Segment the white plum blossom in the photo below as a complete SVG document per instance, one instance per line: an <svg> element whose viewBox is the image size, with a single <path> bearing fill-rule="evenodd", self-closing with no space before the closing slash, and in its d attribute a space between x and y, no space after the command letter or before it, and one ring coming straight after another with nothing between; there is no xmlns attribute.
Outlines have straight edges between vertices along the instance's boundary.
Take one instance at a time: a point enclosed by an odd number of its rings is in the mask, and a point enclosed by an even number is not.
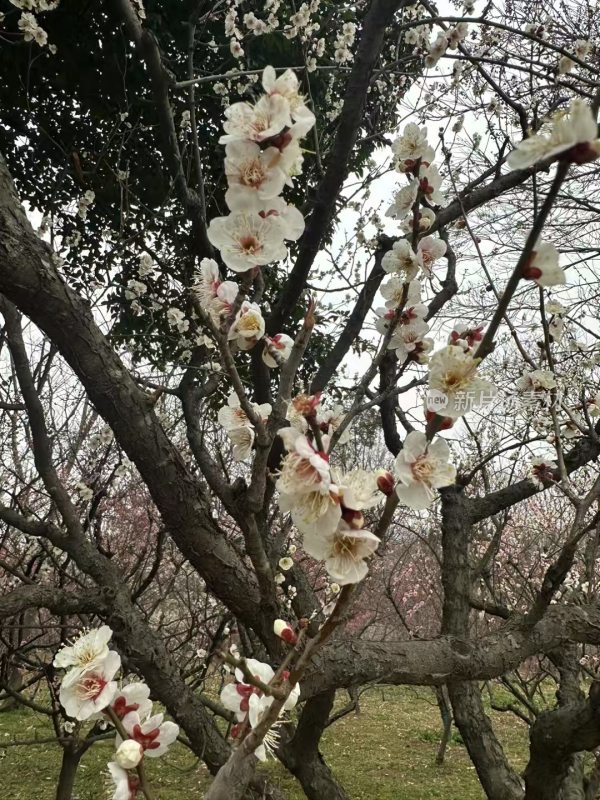
<svg viewBox="0 0 600 800"><path fill-rule="evenodd" d="M523 169L531 166L540 160L560 156L579 164L594 160L600 155L600 145L596 120L589 105L579 98L575 98L571 103L568 113L560 112L554 115L549 133L536 133L523 140L508 156L507 162L511 169Z"/></svg>
<svg viewBox="0 0 600 800"><path fill-rule="evenodd" d="M113 783L114 792L112 796L111 800L134 800L138 797L139 779L137 775L128 772L121 767L115 762L109 762L107 766Z"/></svg>
<svg viewBox="0 0 600 800"><path fill-rule="evenodd" d="M54 657L53 664L56 668L63 669L75 668L83 671L94 668L104 662L109 652L108 643L112 636L112 629L108 626L104 625L98 628L82 634L71 644L63 646Z"/></svg>
<svg viewBox="0 0 600 800"><path fill-rule="evenodd" d="M235 272L245 272L251 269L284 259L287 254L282 227L277 218L272 216L262 217L255 213L235 212L225 217L217 217L211 221L207 232L209 240L220 252L224 263Z"/></svg>
<svg viewBox="0 0 600 800"><path fill-rule="evenodd" d="M538 240L527 262L523 268L522 274L525 279L533 280L534 282L543 287L547 287L564 284L566 281L564 270L559 266L559 255L557 249L553 244L544 242Z"/></svg>
<svg viewBox="0 0 600 800"><path fill-rule="evenodd" d="M454 50L458 49L459 44L468 36L468 23L464 22L460 22L448 31L447 36L449 49Z"/></svg>
<svg viewBox="0 0 600 800"><path fill-rule="evenodd" d="M170 745L175 742L179 733L179 727L176 723L169 721L164 721L164 714L160 713L142 721L137 712L132 712L123 719L123 727L132 740L141 745L145 757L157 758L166 753ZM117 746L122 742L118 734L116 740Z"/></svg>
<svg viewBox="0 0 600 800"><path fill-rule="evenodd" d="M243 102L236 103L228 107L225 111L226 121L224 125L225 134L219 139L220 143L225 144L235 141L249 141L259 143L263 142L278 135L284 128L292 126L289 102L280 94L262 96L255 105Z"/></svg>
<svg viewBox="0 0 600 800"><path fill-rule="evenodd" d="M424 433L413 431L407 435L402 449L396 459L395 468L399 482L396 487L397 495L402 503L412 509L419 510L428 508L436 498L434 490L453 484L456 477L456 468L449 463L450 452L447 442L438 436L430 443Z"/></svg>
<svg viewBox="0 0 600 800"><path fill-rule="evenodd" d="M232 281L221 281L218 266L213 259L204 258L201 262L200 269L195 277L195 282L191 289L197 297L203 309L208 312L214 324L219 326L223 317L227 317L232 311L239 289L236 283Z"/></svg>
<svg viewBox="0 0 600 800"><path fill-rule="evenodd" d="M287 178L286 173L278 166L281 159L279 150L274 147L269 147L263 150L255 142L235 141L228 144L226 148L225 169L229 187L224 198L231 211L259 210L261 201L276 197L282 192Z"/></svg>
<svg viewBox="0 0 600 800"><path fill-rule="evenodd" d="M432 164L419 171L419 187L427 199L434 205L444 206L446 203L446 198L440 191L442 179L440 174L436 166Z"/></svg>
<svg viewBox="0 0 600 800"><path fill-rule="evenodd" d="M255 435L253 426L245 412L241 407L240 400L233 391L228 398L228 404L220 408L218 414L218 421L222 425L233 444L233 456L236 461L244 461L250 455L254 441ZM270 403L260 404L252 403L252 408L265 422L272 410Z"/></svg>
<svg viewBox="0 0 600 800"><path fill-rule="evenodd" d="M398 220L403 220L409 213L412 209L418 196L419 186L419 179L414 178L407 186L404 186L396 192L392 203L386 212L386 216L392 217Z"/></svg>
<svg viewBox="0 0 600 800"><path fill-rule="evenodd" d="M48 39L46 31L39 25L36 18L32 13L25 12L21 14L17 24L19 30L23 33L25 42L34 41L41 47L44 47L47 43Z"/></svg>
<svg viewBox="0 0 600 800"><path fill-rule="evenodd" d="M126 715L132 712L137 712L142 720L149 716L152 710L152 702L149 698L150 692L149 687L141 681L132 682L124 686L119 690L111 703L112 710L119 719L123 719Z"/></svg>
<svg viewBox="0 0 600 800"><path fill-rule="evenodd" d="M288 102L292 119L295 120L304 119L311 122L311 128L315 121L314 114L305 106L305 99L299 91L299 82L294 72L290 69L285 70L278 78L275 71L272 66L268 66L263 70L262 82L263 87L268 96L280 95Z"/></svg>
<svg viewBox="0 0 600 800"><path fill-rule="evenodd" d="M429 147L427 139L427 127L421 128L414 123L408 123L404 129L401 136L393 142L391 147L392 151L399 161L406 161L415 162L423 157L427 152Z"/></svg>
<svg viewBox="0 0 600 800"><path fill-rule="evenodd" d="M424 273L427 277L431 277L432 273L432 266L437 260L445 255L447 248L447 244L442 240L433 236L425 236L419 241L417 249L417 257L422 267Z"/></svg>
<svg viewBox="0 0 600 800"><path fill-rule="evenodd" d="M400 239L393 243L392 249L387 251L384 255L381 262L384 271L390 273L395 273L401 276L405 284L411 281L417 276L422 263L418 256L413 250L407 239Z"/></svg>
<svg viewBox="0 0 600 800"><path fill-rule="evenodd" d="M516 381L515 385L518 390L526 392L541 392L548 391L557 387L557 382L554 373L549 370L537 369L525 373Z"/></svg>
<svg viewBox="0 0 600 800"><path fill-rule="evenodd" d="M341 520L335 530L331 532L323 532L318 529L305 533L304 537L303 546L307 554L318 560L325 562L325 567L330 577L341 586L359 582L366 576L368 569L365 559L374 553L380 541L378 537L368 530L351 528L345 521Z"/></svg>
<svg viewBox="0 0 600 800"><path fill-rule="evenodd" d="M178 308L172 307L167 310L167 319L168 325L172 328L176 328L179 333L184 333L190 328L190 322L185 318L185 314Z"/></svg>
<svg viewBox="0 0 600 800"><path fill-rule="evenodd" d="M322 432L330 436L339 428L346 415L344 408L340 404L336 404L331 408L319 408L317 415L317 422ZM351 424L348 424L338 439L338 444L344 444L349 441L351 434Z"/></svg>
<svg viewBox="0 0 600 800"><path fill-rule="evenodd" d="M387 309L394 309L398 307L403 303L408 306L415 306L421 304L421 283L417 280L411 280L408 284L408 293L406 290L406 282L398 275L392 275L388 281L381 286L381 293L386 301L385 305Z"/></svg>
<svg viewBox="0 0 600 800"><path fill-rule="evenodd" d="M114 678L121 665L120 655L110 650L102 662L95 663L88 669L71 669L64 677L61 683L59 698L67 716L82 721L88 719L111 704L118 690L118 685Z"/></svg>
<svg viewBox="0 0 600 800"><path fill-rule="evenodd" d="M262 338L265 332L265 322L260 307L256 304L249 301L243 301L228 334L228 340L235 340L238 346L242 350L248 350L255 346L258 340Z"/></svg>
<svg viewBox="0 0 600 800"><path fill-rule="evenodd" d="M418 212L418 228L419 232L425 232L433 225L436 219L436 214L432 209L424 208L420 208ZM413 229L414 219L411 217L403 220L401 224L402 229L407 233L412 234Z"/></svg>
<svg viewBox="0 0 600 800"><path fill-rule="evenodd" d="M554 481L558 467L553 460L548 458L536 457L531 460L530 465L530 470L529 475L530 479L538 489L543 489L548 481Z"/></svg>
<svg viewBox="0 0 600 800"><path fill-rule="evenodd" d="M294 340L286 334L281 333L271 337L265 335L264 340L265 344L262 356L263 362L270 368L275 368L281 366L281 364L288 360L294 344Z"/></svg>
<svg viewBox="0 0 600 800"><path fill-rule="evenodd" d="M425 59L425 63L428 68L435 66L440 59L445 53L448 48L449 44L447 36L443 32L439 32L434 42L429 44L428 49L428 53Z"/></svg>
<svg viewBox="0 0 600 800"><path fill-rule="evenodd" d="M496 392L494 384L479 377L477 370L480 359L474 357L469 352L465 352L461 346L448 345L432 355L429 365L429 395L434 395L443 402L443 406L435 409L443 416L455 419L469 412L473 407L492 399Z"/></svg>

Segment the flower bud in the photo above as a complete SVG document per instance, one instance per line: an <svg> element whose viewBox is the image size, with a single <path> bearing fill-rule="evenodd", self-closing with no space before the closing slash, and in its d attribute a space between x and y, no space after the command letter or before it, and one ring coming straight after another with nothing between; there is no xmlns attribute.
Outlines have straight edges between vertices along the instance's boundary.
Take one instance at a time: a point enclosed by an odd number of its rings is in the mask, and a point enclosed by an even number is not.
<svg viewBox="0 0 600 800"><path fill-rule="evenodd" d="M295 645L297 641L297 637L291 626L283 620L277 619L274 623L274 634L291 645Z"/></svg>
<svg viewBox="0 0 600 800"><path fill-rule="evenodd" d="M116 751L115 760L123 769L132 769L138 766L143 756L143 749L141 744L132 739L126 739L121 744Z"/></svg>
<svg viewBox="0 0 600 800"><path fill-rule="evenodd" d="M395 486L395 480L393 476L389 471L381 469L377 471L377 484L378 488L384 495L389 496L393 494Z"/></svg>
<svg viewBox="0 0 600 800"><path fill-rule="evenodd" d="M426 410L425 413L426 420L428 423L436 417L440 417L442 421L440 425L438 426L437 430L446 430L452 427L454 423L454 419L437 414L435 411Z"/></svg>

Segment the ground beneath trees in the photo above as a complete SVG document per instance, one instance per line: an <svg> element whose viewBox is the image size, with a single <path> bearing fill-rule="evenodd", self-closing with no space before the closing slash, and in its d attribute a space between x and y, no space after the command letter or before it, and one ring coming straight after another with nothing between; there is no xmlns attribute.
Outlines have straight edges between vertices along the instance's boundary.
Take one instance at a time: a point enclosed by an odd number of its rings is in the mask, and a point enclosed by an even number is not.
<svg viewBox="0 0 600 800"><path fill-rule="evenodd" d="M454 735L447 752L445 765L438 767L435 762L440 726L439 716L433 695L429 690L388 687L377 687L362 696L360 716L351 715L329 728L324 735L323 748L326 757L353 800L482 800L484 796L478 784L475 772L458 737ZM0 713L0 788L6 800L54 800L54 789L60 762L60 749L57 745L3 746L10 741L49 737L48 719L28 710ZM149 771L161 800L198 800L208 780L206 771L183 745L177 744L166 757L149 763ZM109 796L105 767L113 752L112 744L103 742L95 744L81 761L74 800L100 800ZM500 738L513 764L520 770L524 765L527 741L526 726L509 713L492 713ZM304 796L293 780L283 774L275 764L267 767L286 790L289 800L303 800ZM346 695L341 693L339 702L346 703Z"/></svg>

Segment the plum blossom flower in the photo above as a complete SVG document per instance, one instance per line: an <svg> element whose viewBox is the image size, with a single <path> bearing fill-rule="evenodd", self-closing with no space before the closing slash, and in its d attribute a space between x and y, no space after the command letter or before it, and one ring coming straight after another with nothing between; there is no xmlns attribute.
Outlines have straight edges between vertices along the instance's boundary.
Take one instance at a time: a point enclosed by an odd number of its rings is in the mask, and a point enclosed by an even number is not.
<svg viewBox="0 0 600 800"><path fill-rule="evenodd" d="M494 384L479 377L477 369L480 360L467 353L460 347L452 345L448 345L432 355L429 365L429 394L440 398L444 403L442 407L434 409L445 417L455 419L469 412L474 407L492 398L496 391Z"/></svg>
<svg viewBox="0 0 600 800"><path fill-rule="evenodd" d="M369 531L364 529L355 529L349 526L345 521L341 520L334 531L325 533L317 529L304 534L303 547L307 554L318 560L325 562L325 567L330 577L342 586L347 584L359 582L367 575L368 569L365 559L375 551L379 543L379 538Z"/></svg>
<svg viewBox="0 0 600 800"><path fill-rule="evenodd" d="M275 197L282 192L287 178L286 174L278 165L280 154L274 146L263 150L255 142L235 141L229 143L226 147L225 169L229 186L225 196L226 203L232 211L258 210L260 201Z"/></svg>
<svg viewBox="0 0 600 800"><path fill-rule="evenodd" d="M421 170L419 174L419 185L421 190L427 199L434 205L442 206L446 204L445 196L441 193L440 189L442 182L441 176L437 168L433 165L429 165Z"/></svg>
<svg viewBox="0 0 600 800"><path fill-rule="evenodd" d="M60 689L59 698L67 716L82 721L88 719L111 704L118 690L118 685L114 678L121 665L120 656L115 652L109 650L103 661L95 662L89 669L73 668L63 678Z"/></svg>
<svg viewBox="0 0 600 800"><path fill-rule="evenodd" d="M429 147L427 139L427 127L420 127L414 123L408 123L404 129L400 137L393 142L391 147L392 151L399 161L405 162L406 161L415 162L423 157L427 152Z"/></svg>
<svg viewBox="0 0 600 800"><path fill-rule="evenodd" d="M36 18L32 13L25 12L20 15L17 25L19 30L23 32L25 42L34 41L41 47L44 47L47 43L48 39L46 31L39 25Z"/></svg>
<svg viewBox="0 0 600 800"><path fill-rule="evenodd" d="M271 220L279 224L283 238L287 240L295 241L304 233L305 223L304 218L301 212L294 206L285 202L281 197L276 197L262 202L258 212L260 217L264 219Z"/></svg>
<svg viewBox="0 0 600 800"><path fill-rule="evenodd" d="M241 407L240 401L235 392L229 394L227 405L220 408L217 415L219 423L228 431L243 426L250 426L251 424L247 415ZM272 410L271 404L267 403L259 404L251 403L253 409L265 422Z"/></svg>
<svg viewBox="0 0 600 800"><path fill-rule="evenodd" d="M448 344L462 347L465 351L473 347L483 339L483 326L474 327L464 323L456 323L448 338Z"/></svg>
<svg viewBox="0 0 600 800"><path fill-rule="evenodd" d="M420 208L418 212L418 230L421 232L425 232L435 223L436 215L432 209L424 208ZM404 220L401 224L402 229L407 233L412 234L414 221L411 215L411 217Z"/></svg>
<svg viewBox="0 0 600 800"><path fill-rule="evenodd" d="M346 415L346 413L342 405L336 404L331 408L320 408L317 415L317 422L322 432L330 436L339 428ZM348 424L344 429L338 440L338 444L344 444L349 441L351 433L351 424Z"/></svg>
<svg viewBox="0 0 600 800"><path fill-rule="evenodd" d="M554 115L550 132L533 134L518 144L516 149L509 154L507 162L511 169L522 169L531 166L539 160L559 156L564 159L579 164L595 160L600 154L600 145L596 120L589 105L579 98L575 98L571 103L567 115L563 112Z"/></svg>
<svg viewBox="0 0 600 800"><path fill-rule="evenodd" d="M169 721L164 721L164 714L160 713L150 717L142 722L137 712L133 712L125 717L123 721L123 727L130 737L142 747L145 757L159 757L166 753L170 745L175 742L179 733L179 727L176 723ZM116 742L118 747L122 739L117 734Z"/></svg>
<svg viewBox="0 0 600 800"><path fill-rule="evenodd" d="M292 119L296 120L301 119L310 120L314 126L315 119L313 112L308 109L305 104L305 99L299 91L299 82L297 77L294 72L290 69L285 70L278 78L274 69L272 66L266 66L263 72L262 79L262 85L268 96L282 96L288 103Z"/></svg>
<svg viewBox="0 0 600 800"><path fill-rule="evenodd" d="M543 242L538 240L527 262L523 268L522 274L525 279L532 280L540 286L545 287L564 284L566 281L564 270L559 266L559 255L557 249L553 244Z"/></svg>
<svg viewBox="0 0 600 800"><path fill-rule="evenodd" d="M377 506L381 502L382 497L378 482L379 475L377 471L371 470L356 469L336 478L337 493L344 508L354 511L361 511Z"/></svg>
<svg viewBox="0 0 600 800"><path fill-rule="evenodd" d="M386 211L386 216L392 217L398 220L403 220L409 213L412 209L417 199L419 188L419 179L414 179L407 185L399 189L394 196L393 202Z"/></svg>
<svg viewBox="0 0 600 800"><path fill-rule="evenodd" d="M138 797L139 779L136 775L129 773L125 770L116 762L109 762L107 766L113 783L114 791L112 796L112 800L134 800Z"/></svg>
<svg viewBox="0 0 600 800"><path fill-rule="evenodd" d="M118 765L124 769L128 770L137 767L143 757L144 752L140 743L132 739L125 739L116 750L115 759Z"/></svg>
<svg viewBox="0 0 600 800"><path fill-rule="evenodd" d="M260 143L278 135L284 128L292 126L289 102L280 94L262 96L254 106L245 102L234 103L225 110L226 121L224 125L225 134L220 137L219 142L225 144L235 141L248 141Z"/></svg>
<svg viewBox="0 0 600 800"><path fill-rule="evenodd" d="M277 219L272 216L262 217L255 213L243 212L235 212L227 216L214 218L209 225L207 233L210 242L220 250L224 263L235 272L245 272L250 269L284 259L288 253L284 243L282 228Z"/></svg>
<svg viewBox="0 0 600 800"><path fill-rule="evenodd" d="M248 417L241 407L240 402L236 394L232 392L229 396L227 405L220 408L218 414L218 421L224 428L228 437L233 445L233 456L235 461L244 461L250 456L254 442L255 435L254 428ZM252 408L265 422L271 412L272 408L269 403L259 404L252 403Z"/></svg>
<svg viewBox="0 0 600 800"><path fill-rule="evenodd" d="M309 427L308 418L317 419L322 396L318 393L314 395L299 394L292 398L286 413L286 419L289 421L292 428L301 433L306 433Z"/></svg>
<svg viewBox="0 0 600 800"><path fill-rule="evenodd" d="M428 53L425 59L425 63L428 68L435 66L440 59L445 53L448 48L449 44L447 36L444 33L440 32L434 42L429 44L428 49Z"/></svg>
<svg viewBox="0 0 600 800"><path fill-rule="evenodd" d="M393 243L392 249L386 252L383 257L381 263L384 270L389 273L395 273L402 277L403 282L407 283L413 280L417 275L421 265L421 261L406 239L401 239Z"/></svg>
<svg viewBox="0 0 600 800"><path fill-rule="evenodd" d="M208 312L214 324L219 327L223 317L228 317L233 308L239 289L236 283L232 281L221 281L219 270L216 262L212 259L204 258L201 262L200 268L195 277L195 282L191 289L197 297L203 309Z"/></svg>
<svg viewBox="0 0 600 800"><path fill-rule="evenodd" d="M437 260L445 255L447 248L447 244L442 240L433 236L426 236L419 241L417 249L417 257L421 264L423 271L426 276L431 277L432 273L432 266Z"/></svg>
<svg viewBox="0 0 600 800"><path fill-rule="evenodd" d="M547 458L536 457L531 460L530 465L530 470L529 475L530 479L538 489L543 489L548 481L554 481L558 467L556 463L552 460Z"/></svg>
<svg viewBox="0 0 600 800"><path fill-rule="evenodd" d="M260 689L252 684L245 683L244 673L237 667L234 674L236 682L225 685L220 694L220 700L224 707L235 714L238 721L243 721L249 709L249 700L252 695L260 693ZM255 679L264 684L268 685L274 676L274 672L270 665L254 659L245 659L245 666Z"/></svg>
<svg viewBox="0 0 600 800"><path fill-rule="evenodd" d="M516 381L515 386L519 391L540 393L553 389L557 387L557 382L554 374L551 370L538 369L526 372Z"/></svg>
<svg viewBox="0 0 600 800"><path fill-rule="evenodd" d="M286 334L280 333L272 337L266 336L264 338L265 345L262 356L263 362L270 368L275 368L281 366L281 364L288 360L294 344L294 340Z"/></svg>
<svg viewBox="0 0 600 800"><path fill-rule="evenodd" d="M52 663L56 668L63 669L74 668L85 671L103 663L108 655L109 651L108 645L113 633L109 626L104 625L100 627L81 634L72 644L63 646L56 654Z"/></svg>
<svg viewBox="0 0 600 800"><path fill-rule="evenodd" d="M399 482L395 489L401 502L411 508L416 510L427 509L435 499L435 489L453 484L456 477L456 468L449 463L450 452L447 442L439 436L429 444L424 433L413 431L406 436L403 448L396 459L395 466Z"/></svg>
<svg viewBox="0 0 600 800"><path fill-rule="evenodd" d="M393 275L381 288L381 293L386 301L385 305L387 309L394 309L403 304L410 306L421 305L421 283L416 279L409 282L408 287L408 292L406 292L406 283L399 275Z"/></svg>
<svg viewBox="0 0 600 800"><path fill-rule="evenodd" d="M228 340L235 340L238 346L242 350L247 350L252 349L258 340L262 338L265 332L265 322L260 307L256 304L249 301L243 301L228 334Z"/></svg>
<svg viewBox="0 0 600 800"><path fill-rule="evenodd" d="M149 698L150 692L149 687L144 683L140 681L135 681L124 686L118 691L111 704L112 710L119 719L123 719L128 713L137 712L141 719L145 719L152 712L152 702Z"/></svg>

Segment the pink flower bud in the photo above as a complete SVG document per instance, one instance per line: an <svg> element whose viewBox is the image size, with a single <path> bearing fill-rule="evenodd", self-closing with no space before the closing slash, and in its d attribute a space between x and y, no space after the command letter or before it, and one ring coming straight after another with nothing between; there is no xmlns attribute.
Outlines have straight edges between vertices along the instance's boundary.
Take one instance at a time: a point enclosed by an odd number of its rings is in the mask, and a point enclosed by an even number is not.
<svg viewBox="0 0 600 800"><path fill-rule="evenodd" d="M280 638L290 645L295 645L297 641L297 635L289 624L283 620L277 619L274 623L274 633Z"/></svg>
<svg viewBox="0 0 600 800"><path fill-rule="evenodd" d="M395 486L395 480L392 474L388 471L382 469L377 472L377 484L378 488L384 495L389 496L393 494Z"/></svg>

